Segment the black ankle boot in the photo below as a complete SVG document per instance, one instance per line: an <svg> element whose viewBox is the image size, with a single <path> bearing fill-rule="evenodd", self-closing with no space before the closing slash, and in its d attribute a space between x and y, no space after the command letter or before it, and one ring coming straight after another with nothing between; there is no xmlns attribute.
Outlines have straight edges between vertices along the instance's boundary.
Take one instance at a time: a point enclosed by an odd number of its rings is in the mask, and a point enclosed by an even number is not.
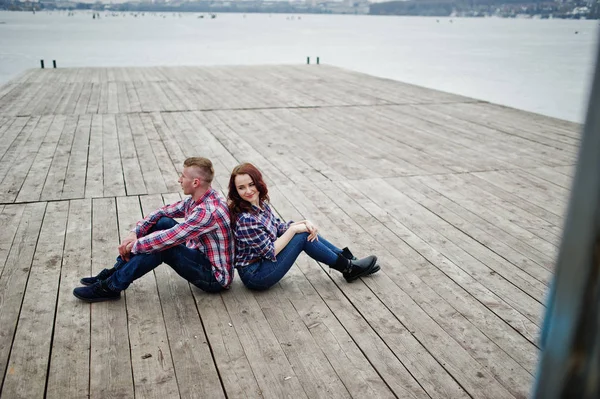
<svg viewBox="0 0 600 399"><path fill-rule="evenodd" d="M377 258L375 256L371 256L358 260L350 260L346 258L341 254L339 254L335 264L331 266L333 269L340 271L343 275L347 282L351 282L361 277L372 273L376 265Z"/></svg>
<svg viewBox="0 0 600 399"><path fill-rule="evenodd" d="M341 255L347 259L355 261L358 260L353 254L348 247L346 247L342 249L342 251ZM380 269L380 267L377 263L371 270L368 274L372 274L378 272Z"/></svg>

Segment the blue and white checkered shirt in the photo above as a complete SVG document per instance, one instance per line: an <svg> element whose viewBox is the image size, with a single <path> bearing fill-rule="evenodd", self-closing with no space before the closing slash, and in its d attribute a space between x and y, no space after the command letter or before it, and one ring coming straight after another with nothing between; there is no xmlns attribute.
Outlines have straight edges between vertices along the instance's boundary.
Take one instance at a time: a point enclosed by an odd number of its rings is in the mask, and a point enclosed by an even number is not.
<svg viewBox="0 0 600 399"><path fill-rule="evenodd" d="M236 219L234 235L235 241L235 267L243 267L248 265L261 258L276 261L275 250L274 244L277 238L286 232L293 221L283 222L274 214L268 203L262 203L263 209L253 205L251 212L244 212L237 215Z"/></svg>

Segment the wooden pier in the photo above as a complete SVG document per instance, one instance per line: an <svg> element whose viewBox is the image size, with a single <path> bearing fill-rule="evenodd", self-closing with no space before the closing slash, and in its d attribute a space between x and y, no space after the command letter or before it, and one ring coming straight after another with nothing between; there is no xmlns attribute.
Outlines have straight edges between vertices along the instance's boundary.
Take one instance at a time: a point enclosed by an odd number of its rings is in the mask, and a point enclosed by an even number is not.
<svg viewBox="0 0 600 399"><path fill-rule="evenodd" d="M302 66L33 69L0 87L0 394L2 398L361 398L527 398L534 379L545 296L552 275L579 141L581 125L324 65ZM226 190L230 170L243 160L256 164L267 176L273 206L284 219L311 218L330 241L351 248L358 255L377 254L382 271L351 284L303 254L282 282L267 292L249 292L236 277L232 289L220 295L207 294L191 286L164 264L132 285L120 301L87 305L71 295L79 280L113 264L119 239L145 212L181 198L177 179L185 157L206 156L215 162L217 189Z"/></svg>

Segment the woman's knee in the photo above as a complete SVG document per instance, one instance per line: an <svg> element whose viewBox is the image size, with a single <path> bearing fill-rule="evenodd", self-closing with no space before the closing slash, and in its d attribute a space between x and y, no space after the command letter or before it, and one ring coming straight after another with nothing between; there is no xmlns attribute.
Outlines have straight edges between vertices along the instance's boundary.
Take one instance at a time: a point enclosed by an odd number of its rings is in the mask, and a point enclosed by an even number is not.
<svg viewBox="0 0 600 399"><path fill-rule="evenodd" d="M302 242L306 242L308 240L309 234L310 233L304 232L302 233L297 233L293 238L293 240L297 240Z"/></svg>

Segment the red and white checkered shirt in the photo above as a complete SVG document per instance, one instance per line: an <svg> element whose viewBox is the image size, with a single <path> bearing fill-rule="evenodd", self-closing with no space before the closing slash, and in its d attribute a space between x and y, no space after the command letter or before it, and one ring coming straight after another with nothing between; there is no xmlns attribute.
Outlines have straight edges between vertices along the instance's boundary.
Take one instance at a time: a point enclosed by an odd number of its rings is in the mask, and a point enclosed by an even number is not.
<svg viewBox="0 0 600 399"><path fill-rule="evenodd" d="M225 199L222 195L211 188L199 199L195 201L190 197L176 203L164 206L153 212L137 223L135 231L138 238L132 248L132 253L150 253L160 251L184 243L188 248L200 250L211 263L213 275L222 286L227 288L233 279L233 263L234 243L231 235L229 210ZM183 222L167 230L157 231L146 235L151 228L161 217L178 218L184 218Z"/></svg>

